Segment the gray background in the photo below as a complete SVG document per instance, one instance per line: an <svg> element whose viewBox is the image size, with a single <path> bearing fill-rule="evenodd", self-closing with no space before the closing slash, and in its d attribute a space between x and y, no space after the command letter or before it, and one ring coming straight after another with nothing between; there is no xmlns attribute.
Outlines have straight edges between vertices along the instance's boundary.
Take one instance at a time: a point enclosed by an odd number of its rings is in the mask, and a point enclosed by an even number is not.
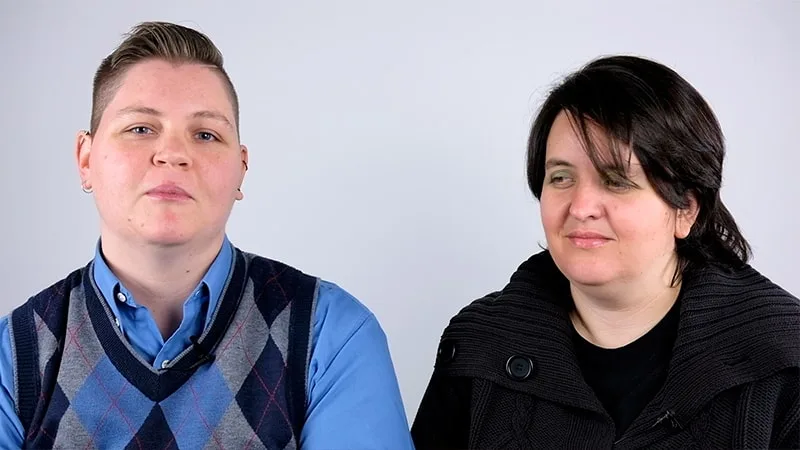
<svg viewBox="0 0 800 450"><path fill-rule="evenodd" d="M544 241L537 204L525 188L523 152L531 118L548 86L593 57L618 52L645 55L672 66L698 88L716 111L728 139L723 197L755 249L754 266L795 295L800 294L800 279L796 274L800 217L797 185L800 51L800 1L572 1L568 2L504 1L250 1L24 2L3 0L0 10L0 133L3 153L2 170L4 256L0 273L0 315L91 259L98 233L97 216L90 196L82 195L73 156L75 131L88 127L92 73L132 24L144 20L172 20L204 31L220 46L241 99L242 139L250 148L251 165L244 187L246 199L235 206L227 233L238 247L289 263L340 285L361 299L378 317L387 333L409 418L413 418L431 372L438 338L448 319L470 300L503 286L514 269Z"/></svg>

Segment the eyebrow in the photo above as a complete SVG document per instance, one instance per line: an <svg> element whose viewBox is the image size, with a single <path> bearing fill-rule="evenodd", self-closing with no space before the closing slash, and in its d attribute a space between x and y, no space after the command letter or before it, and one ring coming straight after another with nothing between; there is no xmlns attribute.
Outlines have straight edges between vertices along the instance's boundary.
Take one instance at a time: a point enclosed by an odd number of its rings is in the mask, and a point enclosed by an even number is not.
<svg viewBox="0 0 800 450"><path fill-rule="evenodd" d="M198 111L192 114L192 118L205 118L215 120L222 122L231 128L234 128L233 124L230 121L225 115L219 112L208 110L201 110L203 111Z"/></svg>
<svg viewBox="0 0 800 450"><path fill-rule="evenodd" d="M143 114L157 117L161 117L164 115L158 110L150 107L138 106L131 106L122 109L117 113L117 117L134 114ZM222 113L210 110L200 110L202 111L197 111L191 114L191 118L205 118L215 120L223 123L233 129L234 127L230 120Z"/></svg>
<svg viewBox="0 0 800 450"><path fill-rule="evenodd" d="M545 165L545 169L550 169L554 167L560 166L564 166L567 167L574 168L574 165L564 160L556 159L550 159L546 161Z"/></svg>
<svg viewBox="0 0 800 450"><path fill-rule="evenodd" d="M157 116L162 116L161 112L153 108L140 106L131 106L122 109L118 111L116 115L117 117L134 114L143 114Z"/></svg>

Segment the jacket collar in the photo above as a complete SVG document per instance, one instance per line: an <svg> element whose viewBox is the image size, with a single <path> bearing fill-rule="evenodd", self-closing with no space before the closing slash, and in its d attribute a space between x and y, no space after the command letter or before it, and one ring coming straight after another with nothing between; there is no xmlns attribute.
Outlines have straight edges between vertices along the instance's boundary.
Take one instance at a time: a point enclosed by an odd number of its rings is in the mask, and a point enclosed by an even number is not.
<svg viewBox="0 0 800 450"><path fill-rule="evenodd" d="M642 414L658 416L669 410L677 420L689 420L715 396L726 389L762 378L786 368L800 366L800 301L748 266L732 270L710 266L685 272L682 286L678 332L664 387ZM573 306L568 282L555 265L548 251L533 256L519 267L503 290L473 303L455 317L442 337L457 344L453 360L436 364L448 373L487 378L498 384L566 405L603 413L603 408L583 379L572 345L573 328L568 315ZM507 376L506 361L520 355L531 358L534 366L531 376L521 381ZM642 425L638 419L630 431Z"/></svg>

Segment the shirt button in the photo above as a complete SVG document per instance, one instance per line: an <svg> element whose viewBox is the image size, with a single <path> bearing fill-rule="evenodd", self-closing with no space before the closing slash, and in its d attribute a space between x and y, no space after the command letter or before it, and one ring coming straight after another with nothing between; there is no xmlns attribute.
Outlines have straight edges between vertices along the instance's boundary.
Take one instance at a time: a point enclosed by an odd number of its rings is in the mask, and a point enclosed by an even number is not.
<svg viewBox="0 0 800 450"><path fill-rule="evenodd" d="M438 363L442 364L451 362L454 358L456 353L456 348L455 343L453 340L445 338L440 344L437 351L437 355L436 359Z"/></svg>
<svg viewBox="0 0 800 450"><path fill-rule="evenodd" d="M170 362L171 361L166 359L162 361L161 366L162 369L166 369Z"/></svg>
<svg viewBox="0 0 800 450"><path fill-rule="evenodd" d="M506 367L506 371L509 377L517 381L522 381L530 377L533 371L533 363L530 358L523 356L512 356L507 362Z"/></svg>
<svg viewBox="0 0 800 450"><path fill-rule="evenodd" d="M121 326L120 321L118 317L115 317L114 321L116 326L119 328L121 328Z"/></svg>
<svg viewBox="0 0 800 450"><path fill-rule="evenodd" d="M125 294L121 292L119 292L116 294L116 298L119 302L124 303L128 302L127 301L127 298Z"/></svg>

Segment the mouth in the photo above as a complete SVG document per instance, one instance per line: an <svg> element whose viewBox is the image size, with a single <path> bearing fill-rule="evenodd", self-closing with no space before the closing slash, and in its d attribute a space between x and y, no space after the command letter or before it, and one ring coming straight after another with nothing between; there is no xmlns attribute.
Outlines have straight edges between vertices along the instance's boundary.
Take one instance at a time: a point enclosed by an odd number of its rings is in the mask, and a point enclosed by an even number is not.
<svg viewBox="0 0 800 450"><path fill-rule="evenodd" d="M602 247L613 240L599 233L587 232L573 232L566 236L572 245L581 249L592 249Z"/></svg>
<svg viewBox="0 0 800 450"><path fill-rule="evenodd" d="M179 186L172 184L163 184L146 192L147 196L161 200L170 201L180 201L191 200L192 196L186 191Z"/></svg>

